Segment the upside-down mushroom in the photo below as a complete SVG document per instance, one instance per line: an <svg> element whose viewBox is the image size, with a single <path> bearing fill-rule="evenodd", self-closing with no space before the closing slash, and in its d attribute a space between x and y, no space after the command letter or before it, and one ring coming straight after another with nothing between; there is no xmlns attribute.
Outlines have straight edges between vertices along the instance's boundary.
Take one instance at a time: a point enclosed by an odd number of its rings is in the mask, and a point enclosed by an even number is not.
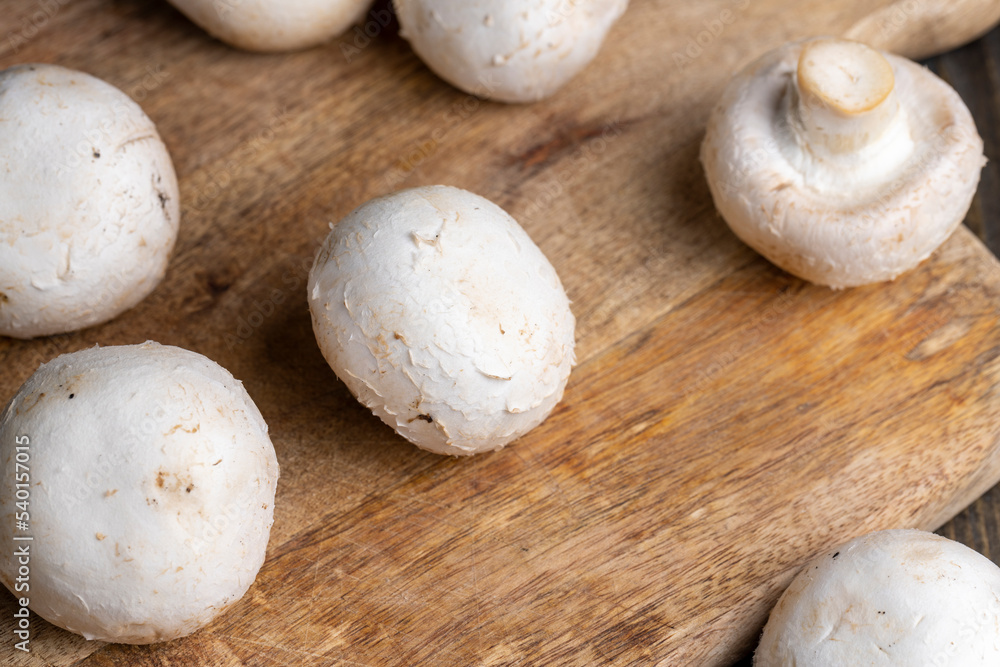
<svg viewBox="0 0 1000 667"><path fill-rule="evenodd" d="M786 45L764 56L733 79L711 117L700 155L717 209L738 237L781 268L814 283L840 288L890 280L917 265L941 245L964 218L976 189L984 161L983 144L968 110L955 91L926 69L906 59L880 52L859 43L837 39L815 39Z"/></svg>

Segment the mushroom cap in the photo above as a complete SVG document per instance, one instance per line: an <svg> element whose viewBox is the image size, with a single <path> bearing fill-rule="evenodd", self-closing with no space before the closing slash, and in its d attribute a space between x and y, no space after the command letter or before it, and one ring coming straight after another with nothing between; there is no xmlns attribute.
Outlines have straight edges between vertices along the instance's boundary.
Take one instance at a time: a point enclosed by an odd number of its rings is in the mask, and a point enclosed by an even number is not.
<svg viewBox="0 0 1000 667"><path fill-rule="evenodd" d="M919 530L886 530L865 535L824 553L802 569L772 611L753 659L755 667L840 667L940 665L993 666L1000 664L1000 569L987 558L963 545Z"/></svg>
<svg viewBox="0 0 1000 667"><path fill-rule="evenodd" d="M333 227L314 263L308 285L314 332L327 362L355 396L386 423L417 446L441 454L463 455L501 448L542 422L561 398L574 360L574 320L566 295L553 266L525 232L504 210L482 197L454 187L434 186L405 190L367 202Z"/></svg>
<svg viewBox="0 0 1000 667"><path fill-rule="evenodd" d="M104 322L139 303L160 283L177 236L180 215L178 185L169 155L152 122L126 94L93 76L53 65L28 64L0 71L0 335L24 338L62 333Z"/></svg>
<svg viewBox="0 0 1000 667"><path fill-rule="evenodd" d="M956 229L970 206L984 161L983 144L969 112L957 93L930 71L904 58L882 54L891 66L900 115L879 140L838 160L802 141L789 118L790 105L796 104L789 83L796 78L801 54L815 39L783 46L765 55L730 81L709 122L701 156L716 207L737 236L779 267L811 282L841 288L889 280L925 260ZM863 85L858 111L864 110L865 94L879 95L880 82ZM840 92L843 82L832 81L827 88ZM822 68L810 68L809 76L818 76ZM848 117L852 111L848 103L843 110Z"/></svg>
<svg viewBox="0 0 1000 667"><path fill-rule="evenodd" d="M30 591L14 594L29 598L31 609L50 622L90 639L139 644L168 640L192 633L242 597L262 566L272 520L278 466L264 420L239 381L219 365L194 352L150 342L140 345L93 348L61 356L41 366L26 382L5 409L0 425L0 460L4 461L0 489L0 526L7 544L17 546L14 535L30 535ZM29 531L15 530L15 486L16 439L28 436ZM0 551L0 580L14 593L18 567L12 548Z"/></svg>
<svg viewBox="0 0 1000 667"><path fill-rule="evenodd" d="M361 19L371 4L372 0L169 0L192 21L214 37L234 47L255 52L279 52L303 49L320 44L342 33L354 23Z"/></svg>
<svg viewBox="0 0 1000 667"><path fill-rule="evenodd" d="M609 29L627 8L628 0L543 0L528 3L497 0L394 0L402 34L429 68L451 84L469 93L506 102L533 102L549 96L585 67L596 55Z"/></svg>

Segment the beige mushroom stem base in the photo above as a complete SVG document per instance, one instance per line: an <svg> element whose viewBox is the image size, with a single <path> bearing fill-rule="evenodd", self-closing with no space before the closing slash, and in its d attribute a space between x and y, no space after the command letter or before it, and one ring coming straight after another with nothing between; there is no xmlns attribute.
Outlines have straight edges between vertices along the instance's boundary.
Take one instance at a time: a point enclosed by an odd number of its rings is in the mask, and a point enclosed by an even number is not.
<svg viewBox="0 0 1000 667"><path fill-rule="evenodd" d="M840 40L824 40L808 43L799 58L797 75L794 79L798 101L795 110L806 140L814 151L820 147L834 155L853 153L877 141L895 121L900 120L900 107L894 92L895 78L891 65L880 53L862 44Z"/></svg>

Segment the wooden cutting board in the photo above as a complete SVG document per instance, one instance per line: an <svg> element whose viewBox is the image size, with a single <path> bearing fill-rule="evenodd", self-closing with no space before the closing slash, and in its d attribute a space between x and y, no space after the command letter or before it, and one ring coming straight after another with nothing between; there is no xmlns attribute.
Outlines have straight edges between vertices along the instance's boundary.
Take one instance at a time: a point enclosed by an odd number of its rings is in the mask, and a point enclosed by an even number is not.
<svg viewBox="0 0 1000 667"><path fill-rule="evenodd" d="M76 334L29 342L0 341L0 398L5 401L39 364L64 351L152 339L202 352L240 377L268 420L282 470L267 562L247 596L211 626L186 639L146 648L89 643L35 618L30 656L12 650L12 596L0 594L0 663L22 665L407 665L608 664L722 665L751 649L770 607L804 559L833 543L876 528L938 526L1000 478L1000 267L964 227L926 264L892 284L837 292L804 284L770 265L735 239L714 211L697 157L706 118L730 73L771 47L811 34L849 34L920 57L970 39L1000 18L995 0L942 3L875 0L637 0L611 34L598 60L552 100L528 106L495 105L463 94L430 75L390 26L368 41L354 34L302 53L266 57L238 52L208 38L164 2L80 0L70 3L0 0L0 67L27 61L53 62L97 74L134 96L158 124L179 173L184 212L180 240L165 282L143 304L110 324ZM490 197L518 218L555 265L575 305L579 359L562 404L540 428L502 452L459 460L429 455L408 444L356 403L324 362L313 340L305 296L306 273L329 224L369 198L404 186L450 183Z"/></svg>

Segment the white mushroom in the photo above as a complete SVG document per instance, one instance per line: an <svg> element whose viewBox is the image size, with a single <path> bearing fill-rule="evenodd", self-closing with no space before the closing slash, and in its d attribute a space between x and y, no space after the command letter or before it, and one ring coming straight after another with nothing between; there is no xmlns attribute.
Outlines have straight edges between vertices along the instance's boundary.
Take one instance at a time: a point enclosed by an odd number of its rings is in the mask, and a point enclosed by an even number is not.
<svg viewBox="0 0 1000 667"><path fill-rule="evenodd" d="M193 352L149 342L143 345L94 348L61 356L37 369L9 403L0 422L0 528L7 547L0 552L0 579L16 597L28 599L30 609L50 622L90 639L129 643L150 643L185 636L203 626L246 593L263 562L272 520L278 466L264 420L239 381L213 361ZM23 561L15 550L26 545L31 554Z"/></svg>
<svg viewBox="0 0 1000 667"><path fill-rule="evenodd" d="M879 52L858 43L833 39L818 39L788 45L771 52L741 73L729 85L711 117L701 154L715 204L733 231L744 241L781 268L812 282L840 288L894 279L927 258L958 226L970 206L984 161L983 144L968 110L956 92L926 69L903 58Z"/></svg>
<svg viewBox="0 0 1000 667"><path fill-rule="evenodd" d="M754 667L838 667L948 665L968 667L1000 665L1000 569L988 559L965 546L934 534L913 530L888 530L862 536L823 554L803 568L772 611L754 658Z"/></svg>
<svg viewBox="0 0 1000 667"><path fill-rule="evenodd" d="M625 11L628 0L538 0L534 1L474 0L394 0L402 34L429 68L448 82L469 93L506 102L532 102L549 96L585 67L596 55L610 27Z"/></svg>
<svg viewBox="0 0 1000 667"><path fill-rule="evenodd" d="M65 332L104 322L132 307L148 295L162 279L179 229L179 190L170 157L153 124L137 104L118 89L89 75L54 65L20 65L0 72L0 335L28 338Z"/></svg>
<svg viewBox="0 0 1000 667"><path fill-rule="evenodd" d="M278 52L304 49L324 42L342 33L361 18L371 4L371 0L170 0L170 2L194 22L213 36L235 47L255 52Z"/></svg>
<svg viewBox="0 0 1000 667"><path fill-rule="evenodd" d="M574 361L574 321L565 292L553 267L521 227L502 209L482 197L454 187L434 186L402 191L365 203L333 228L316 258L309 280L309 299L315 334L326 360L352 393L381 419L419 447L441 454L465 455L500 448L540 424L560 400Z"/></svg>

